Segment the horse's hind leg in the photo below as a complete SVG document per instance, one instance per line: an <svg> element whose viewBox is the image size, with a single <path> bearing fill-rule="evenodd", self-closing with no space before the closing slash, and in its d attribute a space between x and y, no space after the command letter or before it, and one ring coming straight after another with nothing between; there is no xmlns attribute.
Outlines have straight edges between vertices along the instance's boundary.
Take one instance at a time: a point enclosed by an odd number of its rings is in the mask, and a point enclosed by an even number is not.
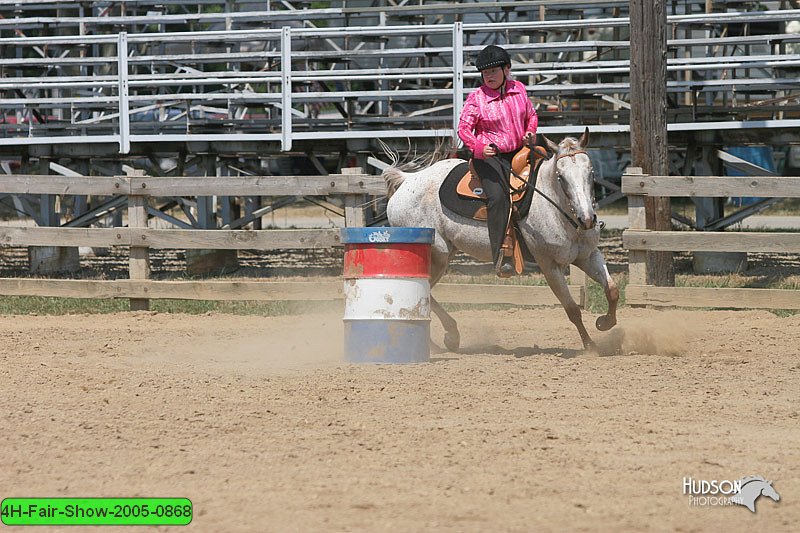
<svg viewBox="0 0 800 533"><path fill-rule="evenodd" d="M537 261L552 291L564 308L569 319L576 327L580 336L585 349L594 349L595 345L588 333L582 321L581 310L570 294L568 284L561 267L551 261L539 261L537 257Z"/></svg>
<svg viewBox="0 0 800 533"><path fill-rule="evenodd" d="M615 282L609 273L602 253L596 248L587 259L575 260L575 265L582 269L591 278L602 286L608 303L608 309L607 313L596 320L596 326L599 331L607 331L617 324L616 312L619 296L619 290Z"/></svg>
<svg viewBox="0 0 800 533"><path fill-rule="evenodd" d="M454 352L457 351L460 345L460 334L455 320L431 295L431 310L439 319L445 331L444 339L444 343L447 349ZM444 251L439 250L435 245L432 249L431 279L430 277L431 288L440 280L447 268L450 258L454 252Z"/></svg>
<svg viewBox="0 0 800 533"><path fill-rule="evenodd" d="M456 321L444 309L432 296L431 299L431 309L437 316L440 320L445 330L444 343L447 349L453 352L457 351L460 345L460 334L458 330Z"/></svg>

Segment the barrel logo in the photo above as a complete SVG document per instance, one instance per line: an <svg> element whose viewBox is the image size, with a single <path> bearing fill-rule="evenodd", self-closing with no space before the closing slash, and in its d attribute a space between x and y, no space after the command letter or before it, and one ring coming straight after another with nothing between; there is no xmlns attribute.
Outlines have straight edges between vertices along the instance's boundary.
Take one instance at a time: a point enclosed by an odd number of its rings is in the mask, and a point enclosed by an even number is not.
<svg viewBox="0 0 800 533"><path fill-rule="evenodd" d="M383 243L390 242L391 236L388 231L374 231L368 235L368 240L372 243Z"/></svg>

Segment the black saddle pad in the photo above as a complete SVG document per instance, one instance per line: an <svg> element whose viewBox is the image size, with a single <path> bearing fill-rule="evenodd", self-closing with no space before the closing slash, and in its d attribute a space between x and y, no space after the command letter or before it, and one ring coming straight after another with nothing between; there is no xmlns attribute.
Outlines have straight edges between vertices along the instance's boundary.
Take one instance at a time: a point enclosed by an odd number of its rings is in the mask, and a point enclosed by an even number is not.
<svg viewBox="0 0 800 533"><path fill-rule="evenodd" d="M440 200L443 206L458 214L466 217L475 219L476 212L482 207L486 205L486 200L475 198L467 198L462 196L457 193L456 188L460 180L465 174L469 167L469 163L465 161L453 168L440 186L439 193ZM524 218L528 214L531 204L533 195L529 189L516 204L520 217ZM538 168L534 171L538 172Z"/></svg>

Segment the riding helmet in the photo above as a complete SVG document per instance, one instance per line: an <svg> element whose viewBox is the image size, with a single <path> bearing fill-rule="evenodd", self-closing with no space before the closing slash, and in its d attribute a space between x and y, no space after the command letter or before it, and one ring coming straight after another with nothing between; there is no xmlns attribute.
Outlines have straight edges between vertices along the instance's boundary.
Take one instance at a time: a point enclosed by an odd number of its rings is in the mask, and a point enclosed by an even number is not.
<svg viewBox="0 0 800 533"><path fill-rule="evenodd" d="M475 64L479 72L489 68L500 66L511 65L511 59L508 53L501 47L494 45L489 45L480 51L476 59Z"/></svg>

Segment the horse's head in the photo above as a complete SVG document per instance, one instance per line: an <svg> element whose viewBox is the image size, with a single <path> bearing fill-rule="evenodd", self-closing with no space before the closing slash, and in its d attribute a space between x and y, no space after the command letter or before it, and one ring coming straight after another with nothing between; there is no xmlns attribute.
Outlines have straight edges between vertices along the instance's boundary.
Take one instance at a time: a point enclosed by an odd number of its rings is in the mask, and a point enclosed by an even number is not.
<svg viewBox="0 0 800 533"><path fill-rule="evenodd" d="M776 501L780 501L780 496L774 488L771 481L766 481L761 488L761 494L770 498Z"/></svg>
<svg viewBox="0 0 800 533"><path fill-rule="evenodd" d="M543 136L548 148L555 154L554 168L555 176L566 196L573 212L582 228L588 230L594 228L597 222L592 165L590 158L585 150L588 144L589 136L589 131L587 127L580 139L569 137L565 138L558 144Z"/></svg>

